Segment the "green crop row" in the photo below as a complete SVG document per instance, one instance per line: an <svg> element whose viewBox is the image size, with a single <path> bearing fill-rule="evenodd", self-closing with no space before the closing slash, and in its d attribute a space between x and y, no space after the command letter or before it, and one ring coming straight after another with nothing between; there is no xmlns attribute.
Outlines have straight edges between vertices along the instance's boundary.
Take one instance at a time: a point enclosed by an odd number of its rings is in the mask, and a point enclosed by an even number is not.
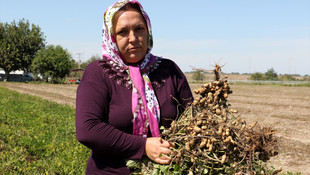
<svg viewBox="0 0 310 175"><path fill-rule="evenodd" d="M89 150L78 142L75 135L75 109L67 105L61 105L36 97L19 93L0 87L0 170L0 174L72 174L85 174L86 164L89 154Z"/></svg>

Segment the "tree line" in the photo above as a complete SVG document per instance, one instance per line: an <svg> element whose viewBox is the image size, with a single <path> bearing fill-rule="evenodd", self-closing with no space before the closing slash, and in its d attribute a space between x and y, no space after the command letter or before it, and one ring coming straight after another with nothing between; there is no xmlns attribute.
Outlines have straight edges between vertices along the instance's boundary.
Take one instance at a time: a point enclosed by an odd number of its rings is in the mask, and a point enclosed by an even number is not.
<svg viewBox="0 0 310 175"><path fill-rule="evenodd" d="M294 77L294 75L285 74L283 75L278 75L278 73L272 68L270 68L264 73L257 72L250 74L250 80L254 80L265 81L263 80L272 81L294 81L298 80ZM202 70L195 70L192 75L192 79L196 81L201 81L205 80L206 77L204 73L206 72ZM304 81L309 81L308 75L306 75L303 79L299 79L299 80ZM230 74L238 74L240 73L234 72Z"/></svg>
<svg viewBox="0 0 310 175"><path fill-rule="evenodd" d="M46 38L44 34L39 26L34 24L30 24L28 20L22 19L17 22L15 20L10 23L4 23L0 22L0 66L5 72L4 78L5 82L9 77L9 73L13 71L21 70L25 72L34 74L39 75L44 79L53 83L57 83L63 81L69 74L71 69L77 68L78 63L76 63L71 54L65 49L59 45L47 45ZM81 68L85 68L88 63L95 60L101 58L98 56L94 56L81 64Z"/></svg>
<svg viewBox="0 0 310 175"><path fill-rule="evenodd" d="M273 68L271 68L266 71L268 72L263 73L265 74L258 72L256 72L252 74L251 75L250 79L253 80L266 80L275 81L279 80L278 75Z"/></svg>

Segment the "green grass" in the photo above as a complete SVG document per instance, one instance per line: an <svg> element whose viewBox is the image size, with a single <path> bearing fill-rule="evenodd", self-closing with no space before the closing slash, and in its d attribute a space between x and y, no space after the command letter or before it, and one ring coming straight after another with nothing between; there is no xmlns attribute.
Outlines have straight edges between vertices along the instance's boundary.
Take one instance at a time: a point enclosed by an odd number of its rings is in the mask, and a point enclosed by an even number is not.
<svg viewBox="0 0 310 175"><path fill-rule="evenodd" d="M0 174L75 174L85 174L86 164L89 154L89 150L77 141L75 135L75 109L67 105L60 105L52 102L28 95L22 94L0 87L0 170Z"/></svg>

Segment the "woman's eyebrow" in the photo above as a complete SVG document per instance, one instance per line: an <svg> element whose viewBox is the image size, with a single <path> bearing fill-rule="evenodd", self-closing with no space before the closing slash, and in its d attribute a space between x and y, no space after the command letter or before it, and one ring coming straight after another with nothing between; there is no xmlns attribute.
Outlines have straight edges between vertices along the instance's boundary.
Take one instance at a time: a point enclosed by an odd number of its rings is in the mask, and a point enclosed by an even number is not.
<svg viewBox="0 0 310 175"><path fill-rule="evenodd" d="M116 28L116 31L127 30L127 27L125 26L123 27Z"/></svg>

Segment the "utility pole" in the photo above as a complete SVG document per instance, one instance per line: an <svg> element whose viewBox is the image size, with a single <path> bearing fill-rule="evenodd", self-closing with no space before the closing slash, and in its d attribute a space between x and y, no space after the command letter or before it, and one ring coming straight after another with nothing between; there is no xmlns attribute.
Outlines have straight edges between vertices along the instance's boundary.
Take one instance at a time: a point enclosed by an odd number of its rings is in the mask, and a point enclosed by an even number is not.
<svg viewBox="0 0 310 175"><path fill-rule="evenodd" d="M80 56L83 54L81 53L77 53L78 57L79 55L78 60L78 69L80 69L80 62L81 64Z"/></svg>
<svg viewBox="0 0 310 175"><path fill-rule="evenodd" d="M211 56L209 56L209 62L208 69L211 65Z"/></svg>
<svg viewBox="0 0 310 175"><path fill-rule="evenodd" d="M307 74L304 74L310 76L310 56L309 58L309 74L305 72Z"/></svg>
<svg viewBox="0 0 310 175"><path fill-rule="evenodd" d="M291 75L291 56L289 59L289 75Z"/></svg>
<svg viewBox="0 0 310 175"><path fill-rule="evenodd" d="M249 74L251 74L251 57L249 57Z"/></svg>

